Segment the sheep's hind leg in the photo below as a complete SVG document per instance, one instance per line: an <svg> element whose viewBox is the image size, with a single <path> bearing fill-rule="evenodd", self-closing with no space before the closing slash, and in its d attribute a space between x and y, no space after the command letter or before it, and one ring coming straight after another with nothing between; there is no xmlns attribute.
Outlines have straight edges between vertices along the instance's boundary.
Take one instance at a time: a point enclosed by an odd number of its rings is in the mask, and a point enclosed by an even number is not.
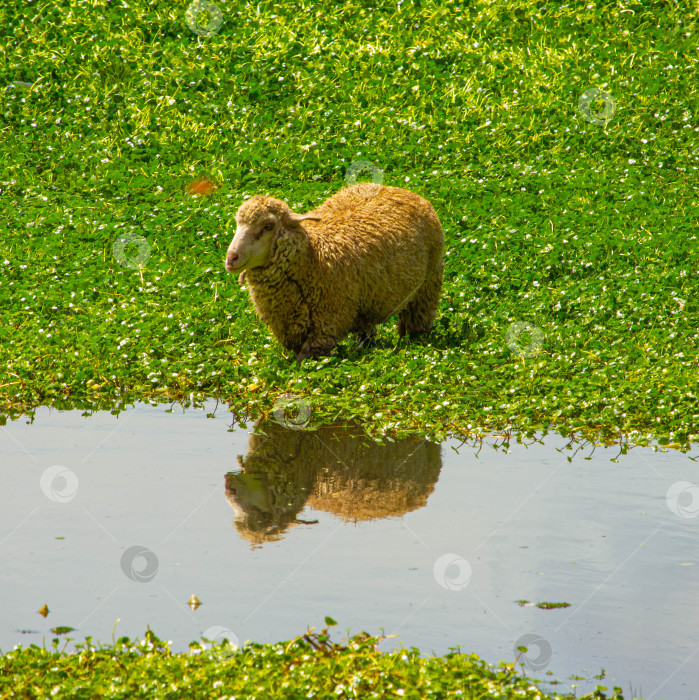
<svg viewBox="0 0 699 700"><path fill-rule="evenodd" d="M310 357L317 358L323 355L328 355L337 344L337 340L328 336L324 337L311 337L306 340L296 358L299 363Z"/></svg>
<svg viewBox="0 0 699 700"><path fill-rule="evenodd" d="M407 335L414 335L428 333L431 328L437 312L441 290L442 277L440 269L439 273L427 279L417 291L413 299L399 314L398 332L400 337Z"/></svg>
<svg viewBox="0 0 699 700"><path fill-rule="evenodd" d="M372 327L367 330L364 330L358 333L359 338L359 342L358 344L360 348L367 346L371 346L375 345L375 338L376 328Z"/></svg>

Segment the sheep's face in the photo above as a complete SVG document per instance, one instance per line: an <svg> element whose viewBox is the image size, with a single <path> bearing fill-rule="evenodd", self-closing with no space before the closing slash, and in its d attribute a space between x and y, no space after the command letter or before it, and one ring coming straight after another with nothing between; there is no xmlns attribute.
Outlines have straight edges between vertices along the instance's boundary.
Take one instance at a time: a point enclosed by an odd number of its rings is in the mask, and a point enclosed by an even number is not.
<svg viewBox="0 0 699 700"><path fill-rule="evenodd" d="M314 217L294 214L283 201L258 195L252 197L239 208L236 217L236 232L227 252L225 267L230 272L237 273L267 265L274 256L275 248L280 242L299 234L298 223L306 219L318 220Z"/></svg>
<svg viewBox="0 0 699 700"><path fill-rule="evenodd" d="M280 227L279 222L271 218L249 224L238 222L236 232L227 252L225 267L228 271L236 273L253 268L264 266L270 258L274 240Z"/></svg>

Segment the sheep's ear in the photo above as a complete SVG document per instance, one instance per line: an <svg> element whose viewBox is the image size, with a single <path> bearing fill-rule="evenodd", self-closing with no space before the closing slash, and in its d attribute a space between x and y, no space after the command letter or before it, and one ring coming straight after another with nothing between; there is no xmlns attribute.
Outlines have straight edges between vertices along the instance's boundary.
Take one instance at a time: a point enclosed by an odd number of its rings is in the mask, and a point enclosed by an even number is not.
<svg viewBox="0 0 699 700"><path fill-rule="evenodd" d="M297 214L291 211L287 216L289 223L298 223L305 220L317 221L321 221L320 217L312 215L307 215Z"/></svg>

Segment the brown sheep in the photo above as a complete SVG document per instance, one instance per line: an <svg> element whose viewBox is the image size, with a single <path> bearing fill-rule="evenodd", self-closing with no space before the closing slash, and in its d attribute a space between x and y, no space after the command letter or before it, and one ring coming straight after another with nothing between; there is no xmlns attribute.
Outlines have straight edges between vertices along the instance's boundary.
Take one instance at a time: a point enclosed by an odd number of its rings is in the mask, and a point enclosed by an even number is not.
<svg viewBox="0 0 699 700"><path fill-rule="evenodd" d="M435 317L441 289L443 264L443 237L441 225L431 204L415 193L399 188L375 185L358 184L341 190L316 209L303 215L296 214L282 200L259 195L253 196L240 207L236 216L237 229L227 253L226 270L244 274L256 311L282 345L297 354L297 360L328 354L342 338L351 332L359 333L363 341L372 337L375 326L386 321L394 314L399 314L399 336L429 332Z"/></svg>

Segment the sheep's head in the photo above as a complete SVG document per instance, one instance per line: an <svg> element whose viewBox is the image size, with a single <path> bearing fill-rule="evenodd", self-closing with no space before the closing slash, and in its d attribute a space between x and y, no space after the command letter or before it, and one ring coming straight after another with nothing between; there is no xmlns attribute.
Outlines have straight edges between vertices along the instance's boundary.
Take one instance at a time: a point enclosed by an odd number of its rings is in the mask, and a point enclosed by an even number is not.
<svg viewBox="0 0 699 700"><path fill-rule="evenodd" d="M267 265L274 257L277 246L284 241L303 234L298 223L305 220L320 220L313 216L294 214L285 202L274 198L257 195L247 200L239 209L236 215L236 232L228 249L225 264L226 269L230 272L237 273Z"/></svg>

